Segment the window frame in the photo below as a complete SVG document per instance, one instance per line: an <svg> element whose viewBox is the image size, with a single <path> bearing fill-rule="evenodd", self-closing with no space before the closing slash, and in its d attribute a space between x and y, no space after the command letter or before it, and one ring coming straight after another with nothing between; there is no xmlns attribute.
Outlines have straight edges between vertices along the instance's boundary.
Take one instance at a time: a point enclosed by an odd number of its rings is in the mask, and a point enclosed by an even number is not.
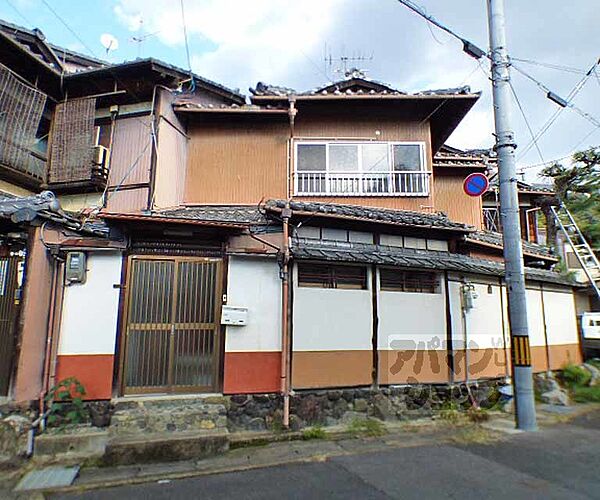
<svg viewBox="0 0 600 500"><path fill-rule="evenodd" d="M299 196L415 196L425 197L430 196L430 181L431 171L428 167L426 152L426 141L387 141L331 139L294 139L293 144L293 161L294 195ZM382 180L387 178L382 176L389 176L388 190L380 192L372 192L361 190L338 193L330 190L330 178L346 176L350 178L354 177L362 182L365 176L375 176L381 176ZM357 171L336 171L330 169L330 146L336 146L353 145L357 147ZM325 170L308 170L304 171L298 170L299 158L299 148L304 145L311 146L320 145L325 146ZM420 169L416 170L394 170L394 146L419 146ZM387 145L388 161L385 169L371 170L364 170L363 146L371 145L383 145ZM416 175L424 189L415 191L399 190L393 189L394 183L394 174ZM303 173L323 176L325 189L317 192L300 190L299 179Z"/></svg>
<svg viewBox="0 0 600 500"><path fill-rule="evenodd" d="M441 293L441 282L439 273L434 271L422 270L401 269L386 267L381 267L378 271L378 278L379 290L383 292L420 294L433 295L437 295ZM434 282L433 286L427 283L423 284L422 280L419 287L414 286L413 289L407 289L407 281L406 276L411 274L414 275L419 275L424 278L427 275L434 278ZM385 271L403 274L401 279L402 285L400 286L394 286L388 284L384 285L382 272L387 272Z"/></svg>
<svg viewBox="0 0 600 500"><path fill-rule="evenodd" d="M302 261L297 264L296 268L297 270L296 280L298 288L304 288L328 290L340 290L369 291L369 270L367 265L358 265L342 263L328 262L318 262ZM343 283L339 284L335 271L337 268L352 268L359 269L364 273L361 277L362 283L358 285ZM327 278L322 283L316 282L312 283L308 282L302 282L301 277L301 268L307 266L323 268L327 268Z"/></svg>

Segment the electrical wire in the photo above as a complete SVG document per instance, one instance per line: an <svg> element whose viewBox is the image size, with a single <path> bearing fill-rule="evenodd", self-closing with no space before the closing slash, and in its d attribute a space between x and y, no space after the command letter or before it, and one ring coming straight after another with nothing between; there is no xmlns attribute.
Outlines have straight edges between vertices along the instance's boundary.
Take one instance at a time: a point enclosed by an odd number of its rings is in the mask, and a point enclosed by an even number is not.
<svg viewBox="0 0 600 500"><path fill-rule="evenodd" d="M83 40L68 24L46 0L41 0L42 2L73 36L82 44L84 48L90 52L93 56L97 58L95 53Z"/></svg>
<svg viewBox="0 0 600 500"><path fill-rule="evenodd" d="M33 24L16 6L9 0L5 0L5 1L18 16L25 21L26 25L33 26Z"/></svg>
<svg viewBox="0 0 600 500"><path fill-rule="evenodd" d="M585 74L583 78L579 81L567 96L565 100L566 106L558 108L542 126L537 133L521 152L520 159L526 154L547 131L557 119L565 108L569 107L596 126L600 126L600 122L592 116L579 108L573 104L573 100L583 87L590 77L595 71L600 59L593 64L593 65ZM547 86L520 68L512 63L512 67L519 73L531 81L548 95L553 92Z"/></svg>
<svg viewBox="0 0 600 500"><path fill-rule="evenodd" d="M188 40L186 20L185 13L184 4L184 0L180 0L181 15L183 28L184 41L185 45L187 62L190 75L191 86L193 91L195 88L195 81L194 76L192 70L191 59Z"/></svg>
<svg viewBox="0 0 600 500"><path fill-rule="evenodd" d="M534 65L547 68L576 74L585 75L587 71L572 67L541 62L529 59L519 58L515 57L511 57L511 60L514 61Z"/></svg>
<svg viewBox="0 0 600 500"><path fill-rule="evenodd" d="M539 156L542 162L545 161L537 140L536 140L532 129L526 115L523 107L519 99L517 94L511 81L509 79L509 85L519 110L520 111L525 123L528 130L534 143Z"/></svg>

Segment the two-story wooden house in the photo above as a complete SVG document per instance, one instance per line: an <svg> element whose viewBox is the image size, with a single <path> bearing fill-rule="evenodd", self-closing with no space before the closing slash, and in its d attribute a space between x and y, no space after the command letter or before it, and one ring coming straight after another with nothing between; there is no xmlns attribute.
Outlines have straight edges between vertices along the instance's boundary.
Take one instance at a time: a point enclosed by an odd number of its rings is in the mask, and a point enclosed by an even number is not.
<svg viewBox="0 0 600 500"><path fill-rule="evenodd" d="M38 254L54 254L41 276L58 276L45 301L47 327L18 355L39 371L27 382L17 369L12 395L19 401L31 400L56 381L73 375L84 383L90 399L181 393L284 393L306 390L419 383L450 384L510 376L510 346L500 241L485 239L481 198L468 197L461 188L465 175L487 167L479 157L455 159L437 153L480 95L465 88L406 93L356 74L308 93L258 83L249 100L217 84L149 59L82 71L65 79L69 93L56 105L78 118L80 101L97 99L84 124L58 116L50 136L50 166L77 163L56 138L93 126L108 158L107 181L94 204L77 198L85 219L105 229L104 237L81 234L66 236L48 223ZM557 368L580 359L571 282L549 269L556 259L533 242L525 248L531 324L531 360L537 372ZM35 337L24 328L20 339ZM30 289L40 284L29 274Z"/></svg>

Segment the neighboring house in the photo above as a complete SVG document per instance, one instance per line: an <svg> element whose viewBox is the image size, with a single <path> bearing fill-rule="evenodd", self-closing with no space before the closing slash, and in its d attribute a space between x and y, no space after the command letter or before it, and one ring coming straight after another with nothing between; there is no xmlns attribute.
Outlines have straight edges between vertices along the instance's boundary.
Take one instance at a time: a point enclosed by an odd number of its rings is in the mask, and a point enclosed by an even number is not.
<svg viewBox="0 0 600 500"><path fill-rule="evenodd" d="M217 392L235 394L415 383L453 383L510 376L506 286L502 281L501 242L496 234L484 231L483 200L465 195L461 186L466 174L488 168L482 155L463 155L442 145L480 96L465 87L408 94L355 73L340 81L306 93L259 83L249 99L218 84L154 60L148 59L66 73L44 62L44 90L32 90L33 81L21 82L31 93L49 92L49 163L30 190L52 188L65 208L79 213L80 226L64 229L61 221L40 223L39 216L11 223L31 227L24 259L46 259L40 273L25 273L24 301L31 306L22 308L17 369L12 376L10 396L21 403L35 400L59 379L74 376L84 383L90 400L144 394ZM557 260L543 247L531 241L524 246L531 324L531 360L537 372L580 360L572 282L549 269ZM52 283L33 307L31 298L42 283ZM96 233L85 232L92 220Z"/></svg>

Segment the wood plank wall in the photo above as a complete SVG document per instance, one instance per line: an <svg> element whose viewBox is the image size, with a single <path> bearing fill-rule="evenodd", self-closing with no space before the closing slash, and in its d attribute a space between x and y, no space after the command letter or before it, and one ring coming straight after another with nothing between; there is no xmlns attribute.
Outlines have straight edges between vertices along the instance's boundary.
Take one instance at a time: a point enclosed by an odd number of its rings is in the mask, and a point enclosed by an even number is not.
<svg viewBox="0 0 600 500"><path fill-rule="evenodd" d="M286 116L266 121L248 120L224 121L190 125L188 133L189 137L187 184L184 199L187 204L257 204L262 198L286 198L288 177L287 166L288 143L290 131ZM431 170L430 130L428 123L419 123L383 117L340 120L338 116L321 115L301 118L296 121L295 138L349 138L371 140L402 141L425 141L427 169ZM433 209L433 196L416 198L406 197L318 197L301 199L412 210L427 211Z"/></svg>
<svg viewBox="0 0 600 500"><path fill-rule="evenodd" d="M482 202L481 197L471 197L465 194L463 190L464 175L435 174L433 183L435 195L435 207L436 211L441 211L447 214L451 220L466 223L475 226L478 230L483 228Z"/></svg>

